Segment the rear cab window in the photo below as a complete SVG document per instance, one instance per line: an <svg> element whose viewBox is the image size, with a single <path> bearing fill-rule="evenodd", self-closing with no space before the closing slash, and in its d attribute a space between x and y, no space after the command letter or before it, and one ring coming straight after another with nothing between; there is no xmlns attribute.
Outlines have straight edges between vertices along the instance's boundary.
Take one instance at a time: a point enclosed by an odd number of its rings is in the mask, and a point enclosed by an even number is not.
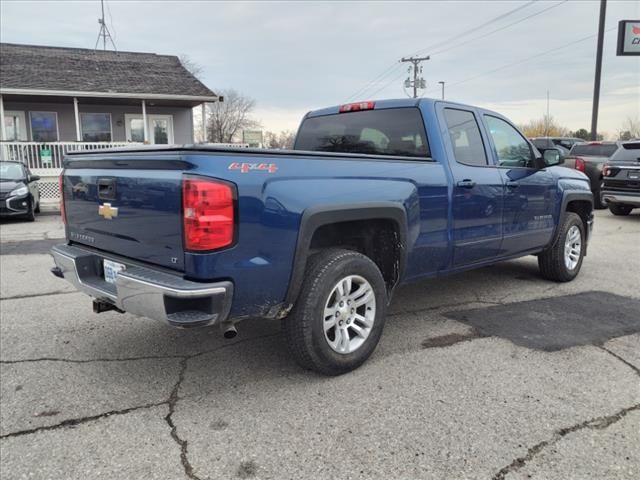
<svg viewBox="0 0 640 480"><path fill-rule="evenodd" d="M404 107L402 108L374 109L305 118L296 137L295 150L383 155L423 158L431 157L422 116L417 107Z"/></svg>

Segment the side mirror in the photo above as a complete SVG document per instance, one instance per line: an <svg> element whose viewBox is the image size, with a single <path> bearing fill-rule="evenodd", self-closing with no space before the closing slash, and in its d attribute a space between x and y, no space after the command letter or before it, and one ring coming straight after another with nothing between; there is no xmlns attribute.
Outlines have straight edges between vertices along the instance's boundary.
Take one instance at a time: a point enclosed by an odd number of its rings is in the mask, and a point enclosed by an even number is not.
<svg viewBox="0 0 640 480"><path fill-rule="evenodd" d="M561 154L559 150L554 148L545 149L543 153L543 159L546 166L550 166L559 165L561 162Z"/></svg>
<svg viewBox="0 0 640 480"><path fill-rule="evenodd" d="M28 181L29 179L29 183L33 182L38 181L42 178L41 177L37 175L30 175Z"/></svg>

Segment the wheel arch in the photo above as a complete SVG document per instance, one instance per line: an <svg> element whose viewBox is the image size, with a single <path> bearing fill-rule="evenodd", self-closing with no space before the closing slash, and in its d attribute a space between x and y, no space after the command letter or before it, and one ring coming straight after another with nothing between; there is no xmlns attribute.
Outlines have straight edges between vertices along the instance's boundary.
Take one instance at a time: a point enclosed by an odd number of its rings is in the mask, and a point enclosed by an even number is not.
<svg viewBox="0 0 640 480"><path fill-rule="evenodd" d="M397 263L397 268L389 289L390 297L393 289L400 281L406 266L407 218L406 212L402 205L392 202L370 202L362 204L349 204L314 207L305 210L301 218L296 246L289 283L285 300L285 304L292 305L296 302L301 286L308 261L313 252L312 243L317 232L322 231L323 227L337 226L349 224L356 222L371 222L376 221L389 222L394 226L395 238L394 246Z"/></svg>

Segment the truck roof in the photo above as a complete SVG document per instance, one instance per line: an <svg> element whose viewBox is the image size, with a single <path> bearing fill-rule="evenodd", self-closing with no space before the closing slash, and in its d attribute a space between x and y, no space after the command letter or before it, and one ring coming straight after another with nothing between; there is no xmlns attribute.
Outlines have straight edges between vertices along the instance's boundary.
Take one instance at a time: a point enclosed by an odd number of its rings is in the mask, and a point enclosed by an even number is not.
<svg viewBox="0 0 640 480"><path fill-rule="evenodd" d="M496 112L490 111L476 106L427 97L415 99L413 98L387 99L383 100L374 100L375 105L375 109L388 108L417 107L421 105L433 106L436 102L445 102L451 105L456 105L465 108L479 109L484 112L502 116ZM342 104L310 111L306 114L304 118L308 118L327 115L338 114ZM360 102L346 102L346 104L361 103L368 101L368 99Z"/></svg>

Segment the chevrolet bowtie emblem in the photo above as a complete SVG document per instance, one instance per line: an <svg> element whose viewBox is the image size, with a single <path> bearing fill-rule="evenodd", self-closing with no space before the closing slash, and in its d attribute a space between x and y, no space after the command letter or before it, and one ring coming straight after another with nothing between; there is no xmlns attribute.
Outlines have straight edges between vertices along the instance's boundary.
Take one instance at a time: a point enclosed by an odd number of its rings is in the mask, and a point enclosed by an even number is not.
<svg viewBox="0 0 640 480"><path fill-rule="evenodd" d="M118 216L118 208L116 207L112 207L110 203L103 203L105 204L99 206L99 215L103 216L106 219L111 219Z"/></svg>

